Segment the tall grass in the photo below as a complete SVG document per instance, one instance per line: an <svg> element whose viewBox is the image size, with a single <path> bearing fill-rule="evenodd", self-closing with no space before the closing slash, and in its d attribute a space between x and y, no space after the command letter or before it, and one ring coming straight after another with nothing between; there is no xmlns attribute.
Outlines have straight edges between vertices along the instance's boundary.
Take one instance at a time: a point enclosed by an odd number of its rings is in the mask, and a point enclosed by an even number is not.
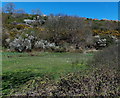
<svg viewBox="0 0 120 98"><path fill-rule="evenodd" d="M119 45L113 45L109 47L105 49L104 49L101 51L95 54L92 61L88 63L95 68L95 67L100 68L104 68L105 70L105 67L112 69L118 70L120 65L119 64L119 60L120 62L119 54L118 56L120 50Z"/></svg>

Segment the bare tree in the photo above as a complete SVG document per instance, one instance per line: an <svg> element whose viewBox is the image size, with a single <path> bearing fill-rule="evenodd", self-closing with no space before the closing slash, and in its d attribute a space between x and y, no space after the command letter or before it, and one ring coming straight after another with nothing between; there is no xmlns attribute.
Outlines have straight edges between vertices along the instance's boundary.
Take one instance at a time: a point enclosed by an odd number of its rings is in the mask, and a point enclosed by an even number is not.
<svg viewBox="0 0 120 98"><path fill-rule="evenodd" d="M13 16L18 17L20 17L24 15L25 13L24 9L19 9L15 10L15 13L13 15Z"/></svg>
<svg viewBox="0 0 120 98"><path fill-rule="evenodd" d="M7 3L4 7L4 11L8 13L13 14L15 10L15 4L13 3Z"/></svg>
<svg viewBox="0 0 120 98"><path fill-rule="evenodd" d="M32 10L32 14L35 15L43 15L43 13L39 10L41 9L34 9L36 10Z"/></svg>
<svg viewBox="0 0 120 98"><path fill-rule="evenodd" d="M62 40L71 44L73 44L77 46L77 47L81 47L81 46L85 47L86 45L90 45L92 42L91 37L92 39L92 35L91 31L92 32L88 24L85 24L85 21L82 19L78 17L64 16L49 16L48 20L46 22L46 27L48 28L49 32L52 36L51 40L58 44L62 41Z"/></svg>
<svg viewBox="0 0 120 98"><path fill-rule="evenodd" d="M17 9L15 12L15 13L20 14L25 14L25 13L24 9Z"/></svg>

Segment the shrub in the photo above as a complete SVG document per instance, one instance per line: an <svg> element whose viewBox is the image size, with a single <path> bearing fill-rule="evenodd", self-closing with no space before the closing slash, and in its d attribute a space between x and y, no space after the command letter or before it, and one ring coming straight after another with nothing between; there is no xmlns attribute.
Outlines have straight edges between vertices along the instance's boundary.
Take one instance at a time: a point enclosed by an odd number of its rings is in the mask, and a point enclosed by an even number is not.
<svg viewBox="0 0 120 98"><path fill-rule="evenodd" d="M15 38L12 42L11 41L9 45L11 50L21 52L25 51L23 50L30 51L32 49L31 40L29 39L22 39L20 36L19 38Z"/></svg>
<svg viewBox="0 0 120 98"><path fill-rule="evenodd" d="M7 33L2 33L2 46L6 47L4 48L8 47L9 44L8 43L7 41L6 43L6 39L9 39L9 34Z"/></svg>
<svg viewBox="0 0 120 98"><path fill-rule="evenodd" d="M118 39L114 36L108 35L98 35L94 36L94 47L97 49L102 49L106 47L108 47L113 44L118 43Z"/></svg>
<svg viewBox="0 0 120 98"><path fill-rule="evenodd" d="M34 47L34 48L43 49L55 49L56 46L55 43L51 43L46 40L38 40L40 41L36 41Z"/></svg>
<svg viewBox="0 0 120 98"><path fill-rule="evenodd" d="M48 31L52 36L50 40L54 42L59 45L61 42L61 40L71 44L76 44L80 46L84 45L84 44L88 43L88 39L90 44L92 39L90 41L89 39L92 35L91 30L88 24L85 24L85 21L82 19L78 17L62 16L49 16L47 21L46 22L45 26Z"/></svg>
<svg viewBox="0 0 120 98"><path fill-rule="evenodd" d="M118 51L120 51L120 48L118 46L120 45L111 45L113 46L108 46L110 47L106 48L102 51L100 51L94 55L93 60L90 62L88 64L94 67L98 67L102 68L107 67L114 69L114 68L117 69L118 69L119 65L118 60L119 62Z"/></svg>
<svg viewBox="0 0 120 98"><path fill-rule="evenodd" d="M34 42L36 38L33 33L34 33L34 32L30 30L26 30L28 31L25 31L20 34L16 35L16 36L13 41L12 40L9 44L10 50L15 51L21 52L26 51L31 51L33 47L34 43Z"/></svg>

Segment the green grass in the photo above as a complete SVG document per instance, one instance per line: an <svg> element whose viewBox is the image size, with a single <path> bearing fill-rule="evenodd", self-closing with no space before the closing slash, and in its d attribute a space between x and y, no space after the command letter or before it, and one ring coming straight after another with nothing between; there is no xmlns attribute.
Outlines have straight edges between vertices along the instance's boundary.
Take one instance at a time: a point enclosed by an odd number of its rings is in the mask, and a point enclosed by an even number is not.
<svg viewBox="0 0 120 98"><path fill-rule="evenodd" d="M31 53L35 55L33 56L31 56L30 53L26 53L8 52L3 52L2 55L3 56L2 59L3 79L3 87L4 93L6 93L10 92L10 88L12 85L12 88L19 87L25 83L33 78L37 77L41 77L41 78L45 76L46 75L50 78L54 80L60 79L59 78L59 77L71 72L75 72L77 71L84 70L82 71L89 69L89 67L86 62L93 57L93 54L89 53L88 54L76 53L55 53L41 52L37 52Z"/></svg>
<svg viewBox="0 0 120 98"><path fill-rule="evenodd" d="M30 56L29 53L20 53L12 52L14 53L10 52L11 53L7 52L3 52L5 53L2 53L3 58L2 59L3 62L2 63L3 73L8 72L12 72L20 70L26 70L30 69L34 72L38 72L39 73L43 72L47 73L51 72L56 73L62 73L62 71L64 72L68 71L72 71L71 67L73 67L73 66L72 62L73 63L77 61L78 63L79 64L74 67L80 67L80 68L85 66L86 67L85 65L87 60L92 57L92 54L88 54L74 53L49 53L45 52L41 53L34 53L37 55L33 56ZM78 66L79 65L81 66Z"/></svg>

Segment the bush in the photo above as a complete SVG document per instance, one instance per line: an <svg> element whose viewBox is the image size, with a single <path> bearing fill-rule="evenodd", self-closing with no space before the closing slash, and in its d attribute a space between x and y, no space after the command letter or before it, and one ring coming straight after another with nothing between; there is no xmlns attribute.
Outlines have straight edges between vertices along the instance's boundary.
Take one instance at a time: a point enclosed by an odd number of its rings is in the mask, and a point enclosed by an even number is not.
<svg viewBox="0 0 120 98"><path fill-rule="evenodd" d="M36 38L33 33L35 32L31 30L26 30L20 34L17 34L15 38L14 37L13 41L10 42L9 45L10 50L13 51L23 52L24 51L31 51L33 47L34 43L34 42Z"/></svg>
<svg viewBox="0 0 120 98"><path fill-rule="evenodd" d="M95 54L92 61L90 62L88 62L88 64L94 67L99 67L97 68L101 67L100 68L108 67L114 69L116 69L117 70L119 66L118 60L119 61L118 55L118 51L120 51L120 48L118 46L120 45L113 45L109 47L104 49L104 50L101 51Z"/></svg>
<svg viewBox="0 0 120 98"><path fill-rule="evenodd" d="M20 37L19 38L15 38L12 42L11 41L9 45L11 50L20 52L27 51L31 51L32 47L31 40L29 39L24 39Z"/></svg>
<svg viewBox="0 0 120 98"><path fill-rule="evenodd" d="M88 38L91 38L92 34L92 32L88 24L85 24L85 21L82 19L78 17L62 16L58 16L52 17L54 16L49 16L47 21L46 22L45 26L48 31L48 33L49 33L53 36L49 39L59 45L61 42L62 41L66 42L70 44L78 44L76 45L80 46L84 45L89 42L90 44L92 41L93 40Z"/></svg>
<svg viewBox="0 0 120 98"><path fill-rule="evenodd" d="M38 40L40 41L36 41L34 47L35 48L42 49L46 50L44 49L55 49L56 46L55 43L51 43L46 40Z"/></svg>
<svg viewBox="0 0 120 98"><path fill-rule="evenodd" d="M4 48L8 47L9 43L5 41L7 40L5 39L9 39L9 34L7 33L2 33L2 46L6 47Z"/></svg>

